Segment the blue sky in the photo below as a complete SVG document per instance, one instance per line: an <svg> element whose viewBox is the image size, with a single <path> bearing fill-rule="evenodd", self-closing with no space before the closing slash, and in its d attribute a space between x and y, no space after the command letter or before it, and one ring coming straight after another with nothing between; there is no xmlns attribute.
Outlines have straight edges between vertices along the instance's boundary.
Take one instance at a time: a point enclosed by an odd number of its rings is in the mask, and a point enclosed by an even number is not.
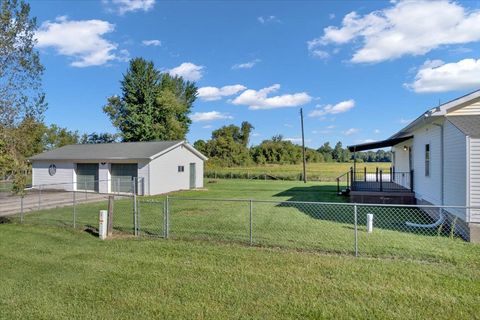
<svg viewBox="0 0 480 320"><path fill-rule="evenodd" d="M256 144L278 133L297 143L300 136L299 108L303 107L305 115L305 130L307 145L315 148L327 141L341 141L346 145L387 138L430 107L480 88L480 2L419 1L193 1L132 0L105 0L101 1L31 1L32 15L37 17L39 27L37 35L41 61L45 65L44 86L49 104L45 120L81 132L116 132L102 109L108 96L120 93L120 81L131 57L142 57L152 60L158 68L196 81L201 93L192 112L193 122L187 140L208 139L212 130L226 124L250 121L255 128L251 143Z"/></svg>

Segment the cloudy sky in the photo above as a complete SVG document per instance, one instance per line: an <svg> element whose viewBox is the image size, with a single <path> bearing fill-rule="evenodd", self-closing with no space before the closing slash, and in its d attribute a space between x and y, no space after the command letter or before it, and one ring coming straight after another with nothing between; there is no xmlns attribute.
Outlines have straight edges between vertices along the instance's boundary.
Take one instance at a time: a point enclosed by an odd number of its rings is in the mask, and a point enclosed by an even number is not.
<svg viewBox="0 0 480 320"><path fill-rule="evenodd" d="M480 1L291 1L173 1L151 0L51 1L31 1L32 13L38 21L37 44L45 69L44 84L49 104L46 121L83 132L115 132L102 108L108 96L119 93L120 81L130 58L139 56L152 60L158 68L196 82L199 89L199 96L191 115L193 122L188 137L189 141L209 138L212 130L226 124L239 124L246 119L254 125L253 144L279 133L297 143L300 136L299 108L304 108L307 145L316 147L327 141L351 144L387 138L429 108L480 88Z"/></svg>

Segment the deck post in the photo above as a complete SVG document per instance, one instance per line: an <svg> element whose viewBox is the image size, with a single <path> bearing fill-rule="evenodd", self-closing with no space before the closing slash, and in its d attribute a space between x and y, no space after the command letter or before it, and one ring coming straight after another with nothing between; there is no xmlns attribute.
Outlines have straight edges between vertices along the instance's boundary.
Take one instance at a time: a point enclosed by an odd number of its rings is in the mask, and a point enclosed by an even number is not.
<svg viewBox="0 0 480 320"><path fill-rule="evenodd" d="M366 183L367 179L367 169L365 165L364 170L364 180Z"/></svg>
<svg viewBox="0 0 480 320"><path fill-rule="evenodd" d="M351 166L350 171L350 175L351 187L353 190L354 183L355 182L354 178L355 180L354 175L354 170Z"/></svg>
<svg viewBox="0 0 480 320"><path fill-rule="evenodd" d="M379 171L378 167L376 167L376 182L380 181L379 180L378 177Z"/></svg>
<svg viewBox="0 0 480 320"><path fill-rule="evenodd" d="M380 170L380 192L384 191L383 190L383 170Z"/></svg>
<svg viewBox="0 0 480 320"><path fill-rule="evenodd" d="M392 167L389 168L390 172L390 182L392 182L394 180L392 176L393 171L392 168Z"/></svg>
<svg viewBox="0 0 480 320"><path fill-rule="evenodd" d="M410 173L410 189L413 193L414 187L414 170L411 170Z"/></svg>

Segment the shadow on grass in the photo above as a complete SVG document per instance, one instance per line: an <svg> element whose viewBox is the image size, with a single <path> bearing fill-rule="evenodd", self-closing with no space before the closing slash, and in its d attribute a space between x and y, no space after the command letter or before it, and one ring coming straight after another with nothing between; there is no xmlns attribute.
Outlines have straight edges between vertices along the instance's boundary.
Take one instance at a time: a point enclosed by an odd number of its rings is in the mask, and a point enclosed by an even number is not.
<svg viewBox="0 0 480 320"><path fill-rule="evenodd" d="M346 224L354 230L354 207L343 203L348 203L348 198L343 196L338 196L336 192L336 186L331 186L319 185L315 186L296 187L288 189L274 195L277 197L289 197L288 201L277 204L277 207L284 207L293 208L315 219ZM430 216L426 211L415 207L410 207L370 206L366 204L357 207L357 216L359 228L361 230L366 229L367 218L367 214L373 214L374 218L374 229L376 228L406 233L428 236L450 236L450 230L446 222L435 228L418 228L406 226L406 222L411 222L421 224L430 224L435 222L435 219ZM292 202L319 202L317 203L290 203Z"/></svg>

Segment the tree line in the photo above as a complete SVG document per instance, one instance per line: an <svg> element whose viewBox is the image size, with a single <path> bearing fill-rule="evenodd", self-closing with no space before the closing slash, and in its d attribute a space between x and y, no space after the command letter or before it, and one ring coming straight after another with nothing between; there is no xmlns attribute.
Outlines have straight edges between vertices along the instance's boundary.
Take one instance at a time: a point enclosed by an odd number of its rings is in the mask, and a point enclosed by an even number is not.
<svg viewBox="0 0 480 320"><path fill-rule="evenodd" d="M259 145L249 146L250 137L251 131L255 128L245 120L240 127L233 125L224 126L212 132L211 139L207 140L196 140L193 146L208 157L211 164L221 166L241 166L255 164L259 165L268 164L300 164L303 160L302 147L289 141L284 139L282 135L276 135L269 139L262 141ZM353 154L339 142L332 148L329 142L325 142L319 149L306 148L305 153L306 161L311 163L330 162L349 162L353 161ZM383 150L356 153L356 158L358 162L391 162L391 153Z"/></svg>

